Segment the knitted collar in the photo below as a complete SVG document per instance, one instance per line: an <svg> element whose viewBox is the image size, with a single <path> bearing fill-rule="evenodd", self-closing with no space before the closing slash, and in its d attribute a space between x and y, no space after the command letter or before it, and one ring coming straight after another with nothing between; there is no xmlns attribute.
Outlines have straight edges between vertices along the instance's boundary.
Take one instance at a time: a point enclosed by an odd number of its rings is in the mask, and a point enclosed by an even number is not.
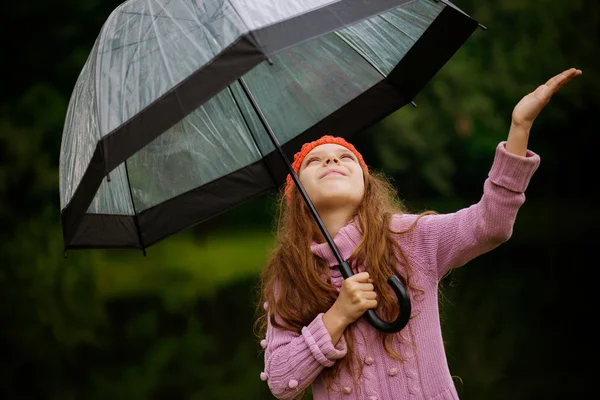
<svg viewBox="0 0 600 400"><path fill-rule="evenodd" d="M359 229L355 221L353 220L339 230L337 234L333 239L334 242L344 260L348 260L355 248L356 248L362 237L362 233ZM321 243L312 242L311 249L314 254L325 260L330 267L338 266L338 262L332 250L327 242Z"/></svg>

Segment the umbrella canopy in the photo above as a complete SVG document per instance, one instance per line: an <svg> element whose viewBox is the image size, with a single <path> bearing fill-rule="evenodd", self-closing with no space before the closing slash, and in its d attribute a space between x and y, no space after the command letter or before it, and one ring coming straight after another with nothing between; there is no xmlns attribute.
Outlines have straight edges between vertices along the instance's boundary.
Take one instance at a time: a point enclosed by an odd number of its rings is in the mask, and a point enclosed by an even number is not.
<svg viewBox="0 0 600 400"><path fill-rule="evenodd" d="M354 273L341 255L287 158L304 143L328 133L346 137L362 130L411 101L413 97L474 31L478 24L447 1L428 0L262 0L129 0L116 9L106 22L79 77L68 108L61 149L60 172L61 211L65 249L74 248L144 248L169 235L203 221L260 194L279 187L289 172L337 259L344 279ZM410 297L400 279L392 274L388 282L398 298L400 313L392 323L382 321L372 309L364 314L373 326L385 332L397 332L407 324L411 313Z"/></svg>
<svg viewBox="0 0 600 400"><path fill-rule="evenodd" d="M349 137L412 101L417 93L469 37L479 24L447 1L421 0L176 0L129 0L114 10L102 28L77 81L68 107L60 157L60 200L65 248L145 248L172 234L203 221L263 193L280 187L290 169L278 147L289 157L304 143L326 134Z"/></svg>

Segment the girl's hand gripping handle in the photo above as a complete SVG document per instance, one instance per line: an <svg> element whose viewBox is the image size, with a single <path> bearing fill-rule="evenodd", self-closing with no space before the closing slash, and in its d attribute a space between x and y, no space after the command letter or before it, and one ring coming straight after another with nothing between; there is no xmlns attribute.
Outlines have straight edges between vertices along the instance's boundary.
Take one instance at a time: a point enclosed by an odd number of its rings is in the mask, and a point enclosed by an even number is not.
<svg viewBox="0 0 600 400"><path fill-rule="evenodd" d="M411 313L411 302L407 291L404 285L396 275L391 275L387 282L395 292L399 302L399 310L400 312L396 320L392 322L387 322L382 320L373 309L367 310L364 315L372 326L383 332L390 333L394 333L403 329L408 323ZM338 267L344 279L348 279L349 277L353 276L353 272L348 263L345 262L338 266Z"/></svg>

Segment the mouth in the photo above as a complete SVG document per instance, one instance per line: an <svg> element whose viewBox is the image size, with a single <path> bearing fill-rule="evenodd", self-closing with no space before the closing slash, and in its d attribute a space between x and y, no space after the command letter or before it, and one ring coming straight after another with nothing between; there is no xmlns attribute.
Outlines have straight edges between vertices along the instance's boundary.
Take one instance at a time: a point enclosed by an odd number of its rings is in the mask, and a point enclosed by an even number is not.
<svg viewBox="0 0 600 400"><path fill-rule="evenodd" d="M328 170L323 174L320 177L320 179L330 175L337 175L346 176L346 175L342 170L338 169L331 169L329 170Z"/></svg>

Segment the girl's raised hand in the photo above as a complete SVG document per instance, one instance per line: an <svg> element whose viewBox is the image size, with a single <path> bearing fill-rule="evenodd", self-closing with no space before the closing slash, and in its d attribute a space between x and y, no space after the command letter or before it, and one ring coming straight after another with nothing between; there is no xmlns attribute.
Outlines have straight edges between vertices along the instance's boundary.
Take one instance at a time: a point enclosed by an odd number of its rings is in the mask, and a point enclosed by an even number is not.
<svg viewBox="0 0 600 400"><path fill-rule="evenodd" d="M515 107L512 114L512 120L513 124L526 127L530 127L535 119L557 91L568 82L582 74L582 70L571 68L553 77L530 93L523 97Z"/></svg>

